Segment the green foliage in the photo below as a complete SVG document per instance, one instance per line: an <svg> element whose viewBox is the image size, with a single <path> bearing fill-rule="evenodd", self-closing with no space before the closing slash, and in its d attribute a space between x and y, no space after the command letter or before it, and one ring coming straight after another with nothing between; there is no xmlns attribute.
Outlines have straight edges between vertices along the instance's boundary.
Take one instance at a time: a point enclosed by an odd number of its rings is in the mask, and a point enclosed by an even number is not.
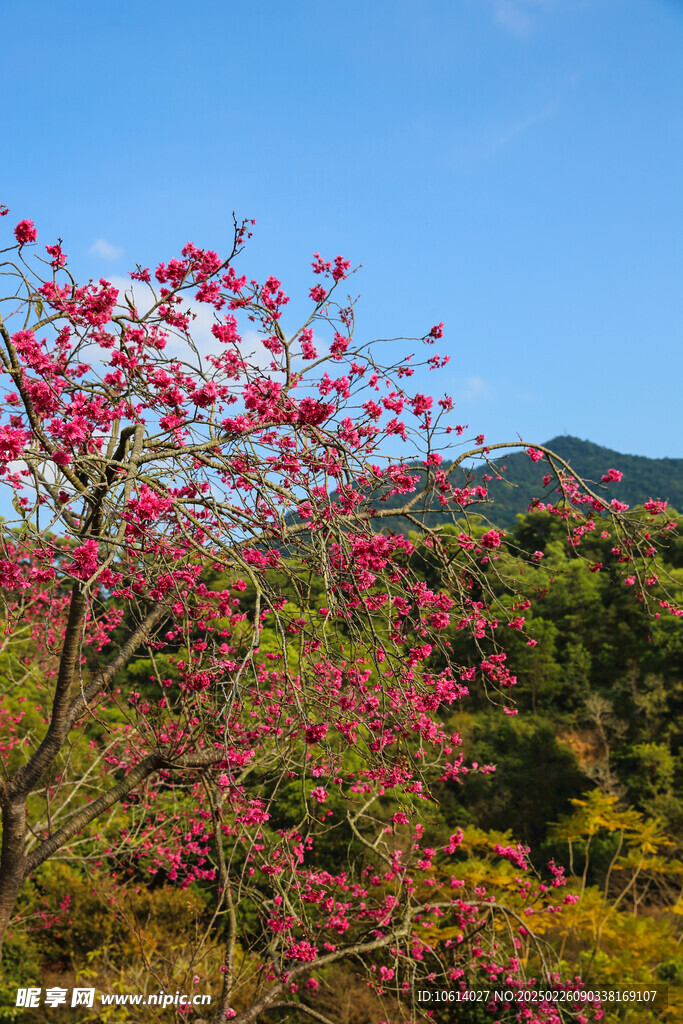
<svg viewBox="0 0 683 1024"><path fill-rule="evenodd" d="M467 758L484 764L495 763L498 768L493 778L477 775L470 776L460 790L460 800L472 820L485 829L511 830L517 838L537 850L545 836L547 824L569 809L569 798L581 795L586 785L585 776L578 767L573 752L557 739L550 723L540 718L504 718L494 711L477 715L471 732L466 735L465 747Z"/></svg>

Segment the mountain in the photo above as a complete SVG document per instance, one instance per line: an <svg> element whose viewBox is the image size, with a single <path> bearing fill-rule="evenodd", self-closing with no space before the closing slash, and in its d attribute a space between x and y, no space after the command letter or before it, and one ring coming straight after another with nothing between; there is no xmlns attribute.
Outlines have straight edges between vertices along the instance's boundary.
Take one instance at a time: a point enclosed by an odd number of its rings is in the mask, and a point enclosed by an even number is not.
<svg viewBox="0 0 683 1024"><path fill-rule="evenodd" d="M631 506L644 503L650 498L667 499L671 508L683 510L683 459L657 459L628 455L570 436L558 436L547 442L545 446L562 458L588 483L599 483L603 474L613 467L623 473L622 482L599 486L598 493L609 500L615 498ZM533 497L543 498L546 491L541 480L547 469L547 461L533 462L524 450L491 461L494 468L504 470L504 480L496 480L496 472L480 468L473 472L475 482L481 482L484 473L494 476L488 485L492 502L470 507L472 511L480 511L498 526L509 528L514 525L516 514L526 512ZM439 503L433 503L431 509L425 513L425 524L434 526L444 521L445 517L437 511ZM405 532L406 524L391 517L378 521L378 528ZM397 507L405 501L405 496L393 496L377 504L379 508ZM456 486L464 486L465 474L461 471L459 479L455 474L451 479Z"/></svg>

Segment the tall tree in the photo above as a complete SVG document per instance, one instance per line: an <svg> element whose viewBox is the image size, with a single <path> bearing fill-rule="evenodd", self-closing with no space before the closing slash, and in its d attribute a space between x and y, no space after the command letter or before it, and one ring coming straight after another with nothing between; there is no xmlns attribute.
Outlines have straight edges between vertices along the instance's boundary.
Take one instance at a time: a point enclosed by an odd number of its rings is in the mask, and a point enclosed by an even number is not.
<svg viewBox="0 0 683 1024"><path fill-rule="evenodd" d="M485 506L486 488L469 484L462 464L513 444L466 444L446 474L439 466L462 427L449 423L453 402L410 391L412 356L385 366L376 346L356 341L353 300L338 297L351 264L315 255L308 307L296 329L284 330L288 297L274 276L260 284L235 270L249 227L237 223L227 257L189 245L154 272L138 266L123 297L108 281L76 283L60 243L46 246L46 260L35 254L36 228L24 219L3 264L0 470L17 514L3 523L1 564L10 688L32 671L49 694L49 709L26 740L7 743L0 873L0 936L5 933L23 883L52 855L101 830L109 857L150 858L168 880L212 886L225 956L219 1015L247 1022L292 1000L297 983L336 959L383 957L380 976L400 1003L421 971L458 980L475 972L524 980L516 950L494 942L500 920L527 937L530 929L512 905L466 889L443 866L458 856L459 832L436 855L415 812L428 798L429 777L457 777L468 770L439 714L480 681L506 712L515 712L501 627L525 630L519 606L500 599L501 586L516 591L520 574L508 572L499 529L471 527L468 514ZM618 502L607 503L550 450L532 448L557 488L553 508L576 548L585 532L604 528L624 552L623 576L645 600L655 579L656 540L669 524L650 528ZM420 512L435 495L457 529L456 544L421 526ZM150 855L169 796L183 795L187 831L166 829L166 844ZM478 663L458 664L445 637L451 623L480 643ZM315 857L334 827L348 835L348 864L325 864ZM417 537L380 533L383 497L396 495L404 502L385 514L406 518ZM438 585L429 588L410 568L416 545L438 566ZM453 928L439 954L425 939L446 914ZM130 821L113 846L104 824L113 808ZM499 845L498 856L527 871L524 848ZM437 324L420 341L432 346L444 333ZM663 504L652 502L653 522L665 520ZM425 364L435 370L447 361L435 354ZM198 328L209 315L210 344Z"/></svg>

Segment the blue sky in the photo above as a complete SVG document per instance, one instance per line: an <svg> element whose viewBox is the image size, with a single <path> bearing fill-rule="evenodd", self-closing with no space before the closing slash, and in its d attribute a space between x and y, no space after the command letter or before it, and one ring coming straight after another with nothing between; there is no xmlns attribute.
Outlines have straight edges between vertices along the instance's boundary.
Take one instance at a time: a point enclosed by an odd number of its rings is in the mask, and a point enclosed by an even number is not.
<svg viewBox="0 0 683 1024"><path fill-rule="evenodd" d="M683 279L683 1L675 0L350 0L343 3L273 0L244 4L205 0L195 12L181 2L13 2L3 4L1 200L12 208L11 221L33 217L43 244L60 237L81 277L115 276L174 255L188 239L220 251L230 242L231 213L257 218L256 230L241 266L251 276L278 275L292 294L306 294L312 253L342 254L364 267L352 284L362 295L357 309L359 337L418 336L443 319L447 337L437 347L452 357L437 386L457 397L458 419L493 442L521 437L537 443L567 432L628 453L681 458L683 317L681 299Z"/></svg>

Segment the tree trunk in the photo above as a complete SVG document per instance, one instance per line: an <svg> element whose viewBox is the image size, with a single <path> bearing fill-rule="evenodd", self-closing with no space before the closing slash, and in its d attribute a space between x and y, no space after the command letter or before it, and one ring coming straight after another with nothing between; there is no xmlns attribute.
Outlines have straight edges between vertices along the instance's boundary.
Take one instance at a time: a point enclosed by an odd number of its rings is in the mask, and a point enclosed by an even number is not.
<svg viewBox="0 0 683 1024"><path fill-rule="evenodd" d="M24 850L26 826L26 798L16 798L12 800L4 797L2 801L2 817L3 825L2 848L0 859L0 960L2 955L2 946L15 904L24 880L26 865Z"/></svg>

